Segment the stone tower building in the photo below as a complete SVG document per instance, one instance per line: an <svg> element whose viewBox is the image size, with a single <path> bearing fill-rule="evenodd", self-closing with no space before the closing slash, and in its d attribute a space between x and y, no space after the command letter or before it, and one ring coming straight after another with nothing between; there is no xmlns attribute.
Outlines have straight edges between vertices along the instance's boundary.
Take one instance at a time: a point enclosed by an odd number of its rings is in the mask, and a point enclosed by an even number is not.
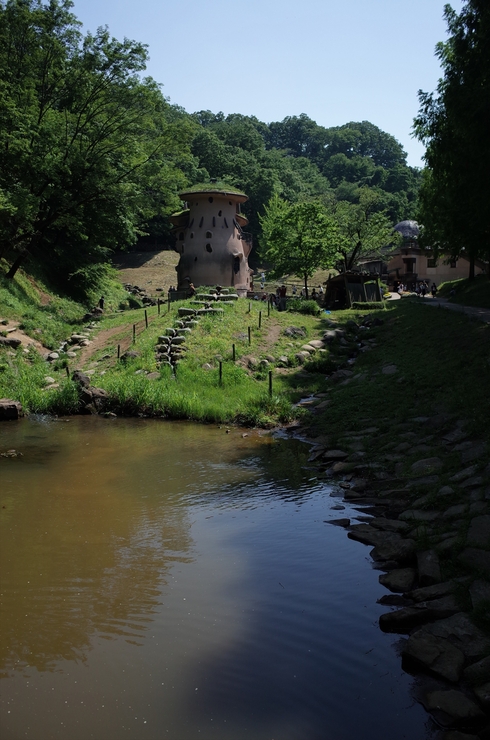
<svg viewBox="0 0 490 740"><path fill-rule="evenodd" d="M248 264L248 257L252 248L252 237L241 229L249 222L240 212L240 204L249 200L245 194L221 189L215 189L212 186L195 191L186 191L179 194L186 203L187 209L170 217L176 237L176 250L181 256L177 267L178 289L186 289L191 282L197 287L203 285L220 285L224 287L234 287L239 295L244 296L251 287L251 271Z"/></svg>

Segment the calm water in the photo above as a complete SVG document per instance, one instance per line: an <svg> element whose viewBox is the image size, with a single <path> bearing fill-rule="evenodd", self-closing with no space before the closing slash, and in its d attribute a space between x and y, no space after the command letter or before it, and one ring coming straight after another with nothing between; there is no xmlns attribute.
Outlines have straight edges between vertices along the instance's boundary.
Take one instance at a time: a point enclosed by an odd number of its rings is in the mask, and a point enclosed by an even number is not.
<svg viewBox="0 0 490 740"><path fill-rule="evenodd" d="M41 420L0 425L0 452L15 447L24 457L0 460L1 635L0 648L0 735L2 739L133 740L380 740L422 740L431 736L425 713L410 697L411 678L402 672L392 636L381 633L376 622L383 609L374 602L384 592L368 556L368 549L348 539L344 530L325 524L323 520L357 513L331 510L339 501L306 464L309 448L298 442L204 426L143 420L105 420L84 416L66 422Z"/></svg>

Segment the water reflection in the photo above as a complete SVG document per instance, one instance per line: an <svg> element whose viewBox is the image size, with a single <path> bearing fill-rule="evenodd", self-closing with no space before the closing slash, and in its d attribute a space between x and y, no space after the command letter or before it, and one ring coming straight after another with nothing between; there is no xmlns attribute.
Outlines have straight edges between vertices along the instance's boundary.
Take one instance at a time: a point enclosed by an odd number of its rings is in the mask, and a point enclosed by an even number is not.
<svg viewBox="0 0 490 740"><path fill-rule="evenodd" d="M323 524L332 502L323 483L305 468L309 450L297 441L280 441L251 431L247 437L218 428L140 420L106 420L84 417L66 423L43 420L0 426L0 450L16 448L24 457L0 459L0 555L2 564L0 665L3 687L1 719L2 740L53 738L117 740L122 737L155 740L160 737L253 740L349 740L353 737L417 740L426 736L423 711L408 710L408 680L377 627L376 574L363 562L359 544L346 539L344 531ZM391 703L379 713L379 694ZM344 710L355 703L357 713Z"/></svg>

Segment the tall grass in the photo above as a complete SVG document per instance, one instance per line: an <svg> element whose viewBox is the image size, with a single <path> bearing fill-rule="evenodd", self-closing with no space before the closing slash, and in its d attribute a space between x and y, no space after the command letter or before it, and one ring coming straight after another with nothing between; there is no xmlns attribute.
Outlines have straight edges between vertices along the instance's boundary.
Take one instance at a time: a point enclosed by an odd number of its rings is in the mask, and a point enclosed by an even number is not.
<svg viewBox="0 0 490 740"><path fill-rule="evenodd" d="M11 354L3 350L0 354L0 396L17 400L21 403L25 413L65 414L77 413L79 405L78 394L76 386L71 380L59 373L59 388L47 389L45 379L51 371L35 351L31 350L27 359L21 350Z"/></svg>

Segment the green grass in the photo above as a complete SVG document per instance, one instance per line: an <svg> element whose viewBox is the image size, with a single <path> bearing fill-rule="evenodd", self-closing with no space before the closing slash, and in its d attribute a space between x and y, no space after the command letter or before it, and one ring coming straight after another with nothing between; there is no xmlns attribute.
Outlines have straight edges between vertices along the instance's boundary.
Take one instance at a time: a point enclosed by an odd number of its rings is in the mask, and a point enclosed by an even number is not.
<svg viewBox="0 0 490 740"><path fill-rule="evenodd" d="M268 318L266 304L242 299L225 308L223 316L205 316L185 341L187 349L174 378L163 368L158 380L148 380L146 374L157 370L155 350L159 335L178 320L178 309L189 302L171 303L169 314L164 303L159 317L155 306L147 309L149 328L145 328L143 309L105 314L99 322L99 330L116 329L109 342L92 357L87 368L93 370L92 383L111 392L111 408L118 413L130 414L141 413L177 418L268 425L285 421L304 412L291 407L299 398L322 390L333 393L327 413L314 416L312 422L320 431L337 437L359 420L378 426L381 433L396 421L447 411L469 422L474 433L486 436L490 407L486 388L490 387L490 327L466 316L436 309L431 311L409 299L387 304L386 308L369 312L385 323L362 332L362 339L374 339L377 346L358 357L352 369L362 377L345 384L334 384L327 378L336 368L344 366L357 348L357 340L349 321L363 322L367 313L353 310L330 314L348 331L344 344L335 342L326 353L316 355L302 368L294 356L305 342L321 336L331 318L322 313L319 317L273 310ZM62 414L74 409L75 392L65 373L66 357L49 366L36 355L2 350L0 354L0 396L18 398L29 411ZM40 293L29 279L21 276L14 286L0 282L3 316L20 317L31 332L38 327L55 342L71 334L83 306L54 296L46 306L41 305ZM133 323L137 325L136 349L141 355L126 363L116 361L117 343L130 343ZM288 326L303 327L306 337L287 337L283 331ZM280 356L286 356L293 369L286 373L274 368ZM50 391L44 390L46 375L54 377L61 387ZM380 370L389 363L398 366L395 375L385 375ZM269 398L268 370L273 369L273 395ZM260 367L260 361L272 357L270 365ZM224 372L219 384L219 362ZM237 363L231 359L234 344ZM248 326L251 330L251 346L248 342ZM78 367L76 359L69 369Z"/></svg>
<svg viewBox="0 0 490 740"><path fill-rule="evenodd" d="M486 389L490 387L490 327L465 315L436 309L429 312L414 300L403 300L388 304L387 309L371 313L384 321L383 325L364 331L362 337L375 339L377 346L359 357L351 370L362 375L361 379L351 381L345 386L332 384L333 402L328 409L328 415L315 422L323 432L339 433L355 426L359 419L369 419L382 431L391 427L394 423L420 416L429 417L445 411L468 421L472 432L484 437L488 436L488 420L490 416L490 398ZM354 311L343 311L336 314L342 323L356 315ZM391 375L382 374L382 367L396 364L397 372ZM363 314L357 314L361 321Z"/></svg>
<svg viewBox="0 0 490 740"><path fill-rule="evenodd" d="M20 401L25 411L31 413L58 414L66 414L75 413L78 408L78 396L76 386L66 375L64 370L55 371L53 367L48 366L33 348L26 356L21 349L15 352L0 350L0 397L11 398ZM45 379L48 375L52 377L59 383L59 387L47 391Z"/></svg>
<svg viewBox="0 0 490 740"><path fill-rule="evenodd" d="M178 321L178 308L183 305L192 305L188 302L172 302L170 314L163 313L158 317L156 307L148 310L150 321L149 327L138 334L136 342L132 347L141 354L129 362L114 364L114 349L105 361L100 360L92 382L110 391L112 408L116 413L161 415L171 418L189 418L201 421L230 422L266 426L292 419L296 412L290 405L301 396L302 388L290 383L289 378L274 373L272 398L269 396L268 369L249 369L244 358L252 356L258 361L272 355L276 360L282 355L289 356L294 364L294 354L308 338L292 340L283 334L284 328L293 324L302 326L309 338L318 337L323 329L323 322L317 318L273 311L267 318L267 308L255 302L241 300L230 306L226 306L223 316L205 316L188 337L186 343L187 351L177 368L175 378L165 366L159 380L148 380L144 373L156 371L155 348L159 335ZM101 320L101 328L117 325L121 315ZM267 341L273 325L275 340ZM141 312L130 312L139 320L141 326ZM248 345L248 326L250 326L252 344ZM219 381L219 366L222 362L222 382ZM232 360L233 344L235 348L236 364ZM262 310L261 326L259 330L259 314ZM101 350L98 354L99 358L108 351Z"/></svg>
<svg viewBox="0 0 490 740"><path fill-rule="evenodd" d="M79 303L67 297L59 296L52 292L41 282L30 277L20 269L13 280L7 280L2 271L6 270L6 263L0 260L0 318L18 321L19 327L29 336L39 341L49 349L54 349L75 330L83 324L83 318L91 306ZM127 294L119 283L112 278L104 283L107 310L116 309Z"/></svg>
<svg viewBox="0 0 490 740"><path fill-rule="evenodd" d="M441 297L448 298L450 302L462 305L484 308L490 308L490 281L486 275L478 275L474 280L462 279L445 282L440 285L438 293ZM454 295L450 294L454 291Z"/></svg>

